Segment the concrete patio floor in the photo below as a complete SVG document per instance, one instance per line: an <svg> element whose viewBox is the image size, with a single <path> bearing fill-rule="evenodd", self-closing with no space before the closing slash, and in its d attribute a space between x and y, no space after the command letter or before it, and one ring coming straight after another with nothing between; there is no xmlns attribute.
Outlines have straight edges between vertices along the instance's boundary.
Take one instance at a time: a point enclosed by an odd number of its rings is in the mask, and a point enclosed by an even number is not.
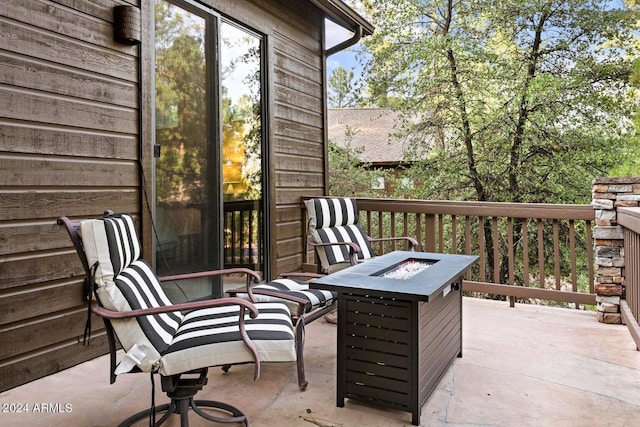
<svg viewBox="0 0 640 427"><path fill-rule="evenodd" d="M625 326L599 324L593 312L525 305L509 308L508 303L465 298L463 305L463 357L455 361L422 409L421 426L640 426L640 354ZM225 401L244 411L253 427L279 426L322 427L357 426L410 426L412 421L409 413L379 408L348 400L344 408L335 407L335 327L321 319L307 326L305 357L309 387L303 392L298 391L294 364L263 364L262 377L256 382L252 381L252 365L233 367L227 375L215 367L209 370L209 383L197 398ZM103 357L0 394L0 426L112 426L150 404L150 380L147 374L123 375L111 386L108 382L108 359ZM156 379L156 404L166 402ZM29 413L13 413L18 404L28 404ZM209 425L192 415L191 426ZM179 425L179 419L175 416L167 425ZM42 412L52 407L58 411ZM139 425L149 425L147 419Z"/></svg>

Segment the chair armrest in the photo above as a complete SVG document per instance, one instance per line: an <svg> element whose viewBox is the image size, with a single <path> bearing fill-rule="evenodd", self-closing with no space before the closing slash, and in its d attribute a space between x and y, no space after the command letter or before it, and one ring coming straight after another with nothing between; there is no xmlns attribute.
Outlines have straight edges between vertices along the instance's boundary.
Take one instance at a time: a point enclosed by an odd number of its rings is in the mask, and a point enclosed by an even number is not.
<svg viewBox="0 0 640 427"><path fill-rule="evenodd" d="M285 295L276 290L262 289L256 289L249 285L246 289L244 288L239 288L225 291L230 295L231 298L236 298L236 295L240 293L245 293L248 295L250 302L257 302L253 294L263 295L277 298L293 302L298 304L298 311L297 316L304 314L305 308L308 302L306 299L301 298L291 295Z"/></svg>
<svg viewBox="0 0 640 427"><path fill-rule="evenodd" d="M282 278L287 278L294 277L305 278L309 279L320 278L326 276L325 274L306 272L285 272L287 273L282 273L277 277Z"/></svg>
<svg viewBox="0 0 640 427"><path fill-rule="evenodd" d="M306 240L308 244L313 247L337 246L347 246L349 251L349 259L351 265L358 265L356 253L361 252L360 246L355 243L351 242L340 242L324 243L320 243L309 240Z"/></svg>
<svg viewBox="0 0 640 427"><path fill-rule="evenodd" d="M109 319L122 319L180 311L200 309L225 306L236 305L240 306L241 312L248 308L251 318L256 318L258 314L258 309L252 302L239 298L221 298L215 299L182 303L166 306L132 310L121 312L110 310L94 304L92 307L92 312L99 316ZM240 322L244 322L244 317L241 313Z"/></svg>
<svg viewBox="0 0 640 427"><path fill-rule="evenodd" d="M317 246L321 247L328 246L345 245L349 247L351 251L360 252L360 248L356 243L350 242L332 242L328 243L316 242L311 240L307 240L307 243L311 246L315 247Z"/></svg>
<svg viewBox="0 0 640 427"><path fill-rule="evenodd" d="M395 241L403 240L404 241L408 242L409 249L410 251L414 251L419 249L419 242L415 239L411 237L405 236L396 236L398 237L380 238L374 238L368 237L369 241L372 242Z"/></svg>
<svg viewBox="0 0 640 427"><path fill-rule="evenodd" d="M218 276L225 275L242 273L247 275L247 283L250 283L250 278L253 278L255 283L259 282L262 278L255 271L245 268L234 268L230 269L225 269L191 273L186 273L177 275L165 276L157 278L160 282L200 278Z"/></svg>
<svg viewBox="0 0 640 427"><path fill-rule="evenodd" d="M262 278L253 270L245 268L233 268L229 269L225 269L191 273L186 273L177 275L158 277L159 282L173 281L177 281L189 279L202 278L218 276L241 273L246 274L246 287L248 290L250 301L256 302L251 293L251 283L258 283Z"/></svg>

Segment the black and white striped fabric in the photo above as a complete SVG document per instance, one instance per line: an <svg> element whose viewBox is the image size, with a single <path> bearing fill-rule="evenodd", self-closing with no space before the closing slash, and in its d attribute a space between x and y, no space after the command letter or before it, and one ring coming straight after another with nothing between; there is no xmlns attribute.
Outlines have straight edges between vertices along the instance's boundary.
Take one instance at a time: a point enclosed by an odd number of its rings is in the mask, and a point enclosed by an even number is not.
<svg viewBox="0 0 640 427"><path fill-rule="evenodd" d="M369 241L359 224L359 214L355 200L348 198L330 198L328 199L311 199L305 202L309 219L308 234L312 241L319 243L353 242L361 248L356 257L360 260L373 258L374 253ZM349 248L345 245L331 245L317 248L323 272L329 272L334 265L349 262Z"/></svg>
<svg viewBox="0 0 640 427"><path fill-rule="evenodd" d="M176 312L111 321L119 341L127 353L125 357L126 372L136 365L145 372L155 369L163 375L172 375L199 368L218 365L253 362L253 356L240 337L238 322L240 310L236 305L194 311L187 313ZM98 298L105 308L116 311L122 311L171 305L151 267L141 257L141 251L132 218L128 215L121 215L92 220L81 221L82 238L89 265L93 266ZM296 361L293 328L289 310L285 304L258 304L260 314L257 319L248 319L246 323L248 334L258 349L262 361Z"/></svg>
<svg viewBox="0 0 640 427"><path fill-rule="evenodd" d="M333 302L337 296L337 293L325 290L314 289L310 289L307 282L286 278L271 281L267 283L257 285L252 288L254 290L261 290L276 291L284 296L292 296L305 299L307 303L304 308L304 313L307 313L318 308L333 304ZM288 303L290 312L297 313L299 308L298 303L267 295L262 295L258 293L254 293L254 300L261 302L271 302L278 301ZM248 294L238 294L238 296L246 298Z"/></svg>
<svg viewBox="0 0 640 427"><path fill-rule="evenodd" d="M103 219L110 252L110 258L114 268L114 273L118 274L122 272L124 268L140 258L141 254L141 250L139 242L136 236L135 225L132 218L128 215Z"/></svg>
<svg viewBox="0 0 640 427"><path fill-rule="evenodd" d="M189 371L200 367L253 362L253 357L242 340L238 326L239 310L237 306L226 306L191 311L186 314L169 347L164 353L160 361L160 374L169 375ZM257 348L262 362L283 362L296 360L293 330L290 312L284 303L256 303L260 314L255 320L246 315L245 326L248 336Z"/></svg>

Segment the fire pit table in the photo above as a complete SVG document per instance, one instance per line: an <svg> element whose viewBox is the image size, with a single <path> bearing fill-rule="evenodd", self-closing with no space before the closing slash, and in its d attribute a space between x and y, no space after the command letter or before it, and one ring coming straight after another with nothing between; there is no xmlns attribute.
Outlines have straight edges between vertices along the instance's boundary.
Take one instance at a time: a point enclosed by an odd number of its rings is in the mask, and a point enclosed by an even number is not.
<svg viewBox="0 0 640 427"><path fill-rule="evenodd" d="M321 278L310 284L311 288L324 289L338 292L337 340L337 407L343 407L345 398L363 401L382 406L412 412L412 424L420 425L421 408L455 358L462 356L462 299L461 286L462 276L478 260L476 256L400 251L395 251Z"/></svg>

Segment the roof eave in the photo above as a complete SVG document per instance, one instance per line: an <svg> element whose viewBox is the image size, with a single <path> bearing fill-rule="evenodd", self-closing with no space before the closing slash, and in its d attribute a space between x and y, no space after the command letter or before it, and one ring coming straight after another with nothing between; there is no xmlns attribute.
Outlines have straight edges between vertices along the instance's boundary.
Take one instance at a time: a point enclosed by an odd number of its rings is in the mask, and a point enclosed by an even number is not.
<svg viewBox="0 0 640 427"><path fill-rule="evenodd" d="M338 24L357 32L360 28L362 32L362 36L372 35L375 29L373 25L349 6L343 2L338 0L308 0L317 6L326 13L328 17Z"/></svg>

